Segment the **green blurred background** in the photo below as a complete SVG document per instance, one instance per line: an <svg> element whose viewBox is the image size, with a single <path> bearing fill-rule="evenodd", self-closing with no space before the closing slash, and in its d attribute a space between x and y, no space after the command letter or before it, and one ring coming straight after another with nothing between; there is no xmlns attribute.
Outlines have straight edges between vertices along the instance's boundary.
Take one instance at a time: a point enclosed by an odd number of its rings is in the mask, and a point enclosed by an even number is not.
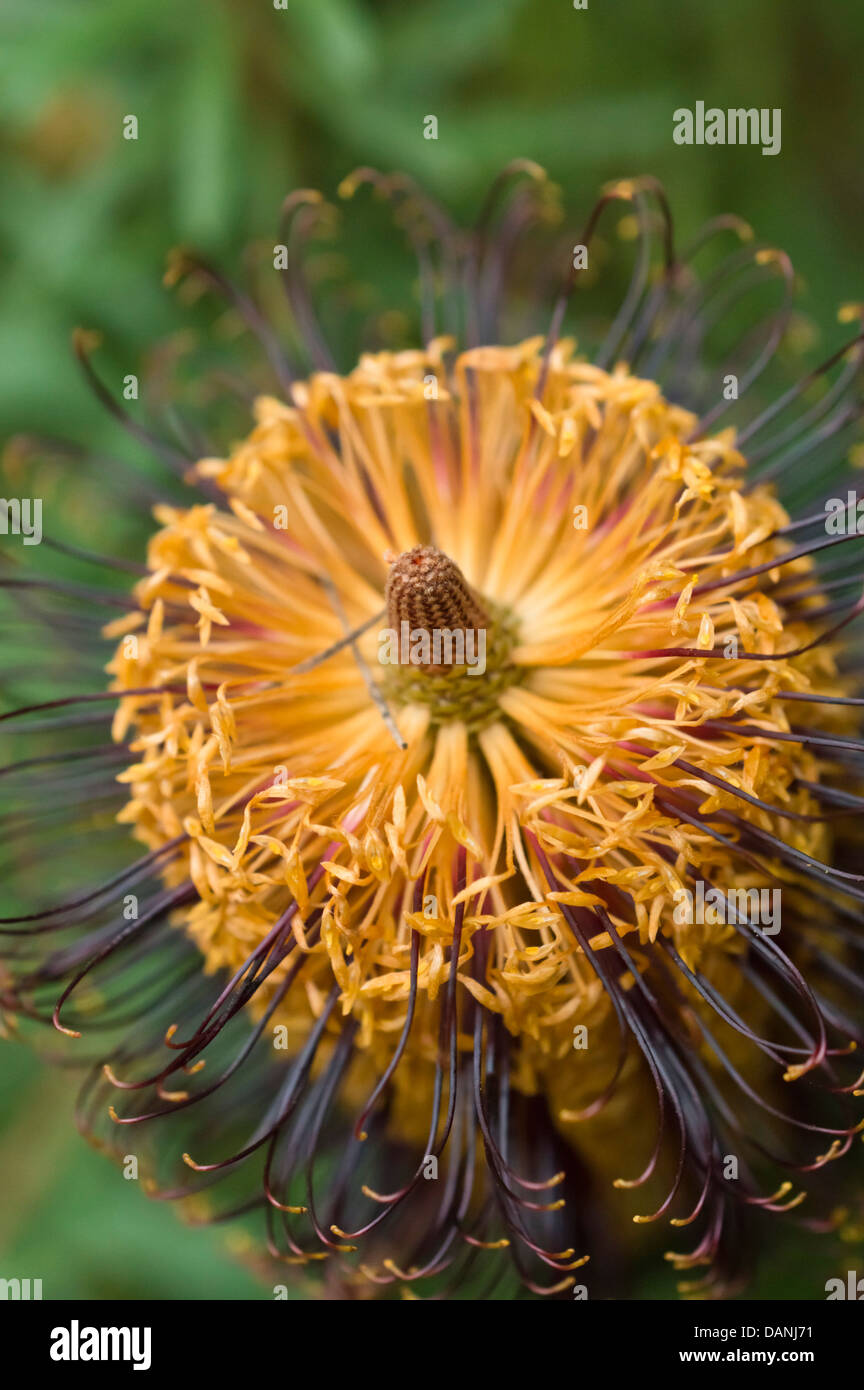
<svg viewBox="0 0 864 1390"><path fill-rule="evenodd" d="M518 155L536 159L563 185L568 206L584 212L599 184L614 177L650 171L664 181L683 236L718 211L735 211L791 254L804 280L802 306L834 344L834 310L840 301L864 297L860 231L864 212L864 106L860 94L864 12L859 0L673 0L594 0L581 12L568 0L290 0L278 11L270 0L39 0L0 0L0 436L38 429L114 448L117 436L82 384L69 350L69 332L78 323L103 330L109 374L135 371L147 348L182 325L182 312L160 283L166 250L177 243L194 244L234 271L250 238L274 242L280 199L295 186L316 186L332 196L340 179L358 163L409 170L466 216L477 208L483 189L501 165ZM188 1229L87 1148L71 1126L72 1081L48 1070L20 1046L2 1043L0 1054L0 1275L43 1278L45 1297L260 1298L270 1295L223 1232ZM680 148L672 142L672 111L701 99L708 105L782 108L782 153L770 159L754 148ZM848 1261L837 1246L793 1235L765 1263L752 1295L807 1298ZM385 238L362 245L364 275L387 287L392 252ZM129 521L106 510L94 527L115 551L129 539ZM652 1267L634 1290L644 1297L673 1297L672 1273ZM139 117L138 141L121 138L126 114ZM438 140L423 139L424 116L438 117Z"/></svg>

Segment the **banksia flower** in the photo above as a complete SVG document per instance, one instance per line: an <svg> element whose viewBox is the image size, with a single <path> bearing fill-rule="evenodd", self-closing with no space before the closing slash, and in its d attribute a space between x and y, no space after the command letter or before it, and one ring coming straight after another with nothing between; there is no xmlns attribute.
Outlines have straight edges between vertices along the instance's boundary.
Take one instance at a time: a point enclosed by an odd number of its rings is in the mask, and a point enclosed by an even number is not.
<svg viewBox="0 0 864 1390"><path fill-rule="evenodd" d="M295 342L306 345L312 370L294 366L256 303L190 254L173 261L173 278L221 292L262 343L276 382L255 396L244 436L219 448L165 444L109 397L81 335L76 349L100 396L199 496L158 500L145 564L112 562L136 577L130 593L7 572L1 583L38 621L40 596L84 604L70 632L80 653L95 643L94 604L118 611L100 631L114 647L108 688L63 696L59 671L3 723L49 743L3 768L10 826L22 836L20 910L4 918L2 1000L11 1022L53 1025L92 1067L81 1097L81 1126L118 1156L141 1155L149 1192L218 1219L247 1215L274 1259L322 1271L329 1296L621 1295L641 1247L665 1250L689 1294L716 1295L737 1288L769 1212L828 1229L859 1119L864 879L852 860L860 806L859 674L849 625L864 605L854 534L828 535L819 504L802 505L802 483L847 451L858 420L862 333L773 398L763 384L788 363L793 275L786 256L755 243L741 222L721 217L679 254L662 192L650 179L615 185L600 198L571 260L554 233L546 264L563 265L549 322L508 334L498 321L523 270L518 238L553 205L537 166L518 162L498 180L473 233L462 233L408 180L361 171L343 192L369 181L395 205L419 256L423 347L362 352L346 372L335 370L303 282L299 240L322 204L305 193L287 201L285 266ZM602 212L622 202L638 256L618 312L601 339L589 319L587 347L563 335ZM124 855L103 881L44 902L40 820ZM705 338L754 283L782 299L715 362ZM432 647L383 659L383 630L465 638L454 660ZM701 275L696 265L732 238L737 244ZM483 631L482 671L466 638Z"/></svg>

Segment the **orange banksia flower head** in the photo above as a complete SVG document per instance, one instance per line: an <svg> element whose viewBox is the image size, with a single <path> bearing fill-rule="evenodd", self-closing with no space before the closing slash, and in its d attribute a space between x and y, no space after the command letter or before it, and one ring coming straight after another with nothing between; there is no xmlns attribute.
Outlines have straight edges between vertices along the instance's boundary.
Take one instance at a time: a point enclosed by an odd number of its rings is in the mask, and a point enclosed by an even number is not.
<svg viewBox="0 0 864 1390"><path fill-rule="evenodd" d="M243 401L244 426L216 447L190 424L178 446L125 412L96 375L86 334L75 345L98 394L175 477L156 499L146 562L112 560L113 588L61 578L4 577L10 602L72 638L81 673L107 640L109 685L87 690L56 662L0 727L22 733L22 757L3 769L20 907L3 918L1 996L11 1028L52 1024L90 1071L81 1095L81 1125L117 1155L141 1153L151 1196L181 1200L195 1216L246 1216L272 1258L321 1272L329 1296L621 1293L640 1252L663 1243L687 1294L719 1295L739 1285L768 1212L827 1228L859 1127L864 879L855 862L862 765L860 666L850 625L863 606L857 533L830 533L812 479L843 464L859 420L862 333L783 387L796 337L791 266L734 218L719 218L679 253L662 191L647 178L607 189L576 244L549 228L555 194L537 166L518 161L497 180L476 226L466 234L406 178L361 171L342 191L370 182L393 206L419 257L421 315L413 346L365 350L343 371L333 361L303 277L303 238L325 205L306 192L285 203L284 263L295 363L259 304L188 252L172 260L172 279L221 294L263 347L274 381ZM581 267L592 267L602 217L621 205L636 261L613 316L587 315L585 347L578 343ZM755 284L780 300L716 355L710 333ZM538 224L548 240L541 285L528 297L520 238ZM62 903L38 874L46 829L56 830ZM82 846L119 857L100 883L81 879ZM50 461L72 448L32 440L14 453ZM93 555L52 538L68 562L92 564Z"/></svg>

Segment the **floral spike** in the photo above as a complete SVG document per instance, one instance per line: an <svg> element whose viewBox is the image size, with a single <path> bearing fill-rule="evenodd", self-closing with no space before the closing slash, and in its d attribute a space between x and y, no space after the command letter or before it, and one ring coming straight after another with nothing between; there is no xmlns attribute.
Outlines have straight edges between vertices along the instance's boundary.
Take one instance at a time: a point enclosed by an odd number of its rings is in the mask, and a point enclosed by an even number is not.
<svg viewBox="0 0 864 1390"><path fill-rule="evenodd" d="M677 1270L706 1269L684 1296L721 1296L740 1288L755 1233L807 1200L812 1229L828 1229L861 1120L864 972L864 883L856 865L856 826L864 800L860 618L864 569L855 533L831 534L818 507L790 512L801 479L836 460L860 418L861 332L794 384L768 389L785 368L793 269L735 217L715 218L680 255L664 190L652 179L620 180L603 191L576 244L554 229L544 262L555 266L530 335L502 336L524 239L550 237L559 193L533 162L506 167L467 232L408 178L360 168L339 192L370 186L387 201L417 256L421 329L412 349L366 353L338 372L301 266L301 243L330 212L319 194L302 189L283 204L281 273L304 375L265 308L197 255L176 252L169 271L220 292L263 350L278 397L216 371L208 389L251 415L205 458L164 443L113 399L91 365L92 335L76 334L75 351L96 394L148 455L155 451L195 493L129 483L130 507L158 500L146 561L105 561L130 591L79 585L65 570L100 558L69 540L50 541L63 576L32 574L30 552L0 577L0 621L44 626L80 664L81 680L3 670L16 694L0 721L23 745L0 769L2 865L22 906L1 920L0 1006L25 1031L45 1029L89 1069L79 1100L80 1127L120 1158L134 1128L151 1197L194 1202L195 1219L258 1220L265 1258L317 1270L327 1295L571 1296L577 1278L603 1297L615 1205L648 1250L661 1223L690 1239L667 1257ZM636 251L619 313L579 352L567 332L583 301L581 275L616 202ZM705 351L710 332L750 290L777 282L782 300L717 366ZM9 466L87 467L81 450L58 441L32 441L8 452ZM99 607L123 609L104 630L111 688L93 688ZM118 858L101 886L80 878L95 836ZM46 836L51 837L60 902L43 891ZM223 437L190 421L177 438Z"/></svg>

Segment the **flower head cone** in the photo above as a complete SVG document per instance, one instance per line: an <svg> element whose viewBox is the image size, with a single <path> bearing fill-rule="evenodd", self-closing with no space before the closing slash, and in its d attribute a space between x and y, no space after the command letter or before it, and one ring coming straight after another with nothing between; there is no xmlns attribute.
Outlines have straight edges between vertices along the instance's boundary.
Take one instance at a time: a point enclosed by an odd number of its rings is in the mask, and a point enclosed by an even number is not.
<svg viewBox="0 0 864 1390"><path fill-rule="evenodd" d="M143 857L96 889L6 923L8 1008L82 1037L107 1035L82 1098L82 1121L120 1154L145 1145L152 1194L189 1200L202 1214L263 1213L268 1253L293 1265L324 1263L330 1291L489 1296L513 1286L565 1297L611 1268L610 1229L620 1274L633 1244L621 1222L680 1228L669 1256L691 1293L724 1292L741 1276L760 1214L819 1205L823 1167L849 1153L857 1127L862 876L848 867L861 756L847 627L859 610L853 536L826 534L824 515L789 517L775 480L844 439L861 355L858 339L750 418L721 419L732 399L689 405L678 345L699 346L708 290L671 246L662 197L648 180L606 193L631 205L641 246L659 235L666 259L653 276L640 263L603 347L588 358L560 330L578 273L564 284L549 332L498 346L483 333L510 233L549 193L531 166L496 229L442 244L471 271L465 346L425 317L426 348L364 352L349 371L291 372L278 357L279 390L257 395L245 438L180 465L202 500L163 501L128 611L109 623L111 743L90 752L123 800L116 822L143 845ZM733 252L714 276L753 271L789 290L786 258L754 246ZM785 298L735 380L750 388L787 338ZM423 267L438 214L399 180L378 184L412 216ZM189 261L180 268L214 284L210 269ZM313 331L294 284L293 311Z"/></svg>

